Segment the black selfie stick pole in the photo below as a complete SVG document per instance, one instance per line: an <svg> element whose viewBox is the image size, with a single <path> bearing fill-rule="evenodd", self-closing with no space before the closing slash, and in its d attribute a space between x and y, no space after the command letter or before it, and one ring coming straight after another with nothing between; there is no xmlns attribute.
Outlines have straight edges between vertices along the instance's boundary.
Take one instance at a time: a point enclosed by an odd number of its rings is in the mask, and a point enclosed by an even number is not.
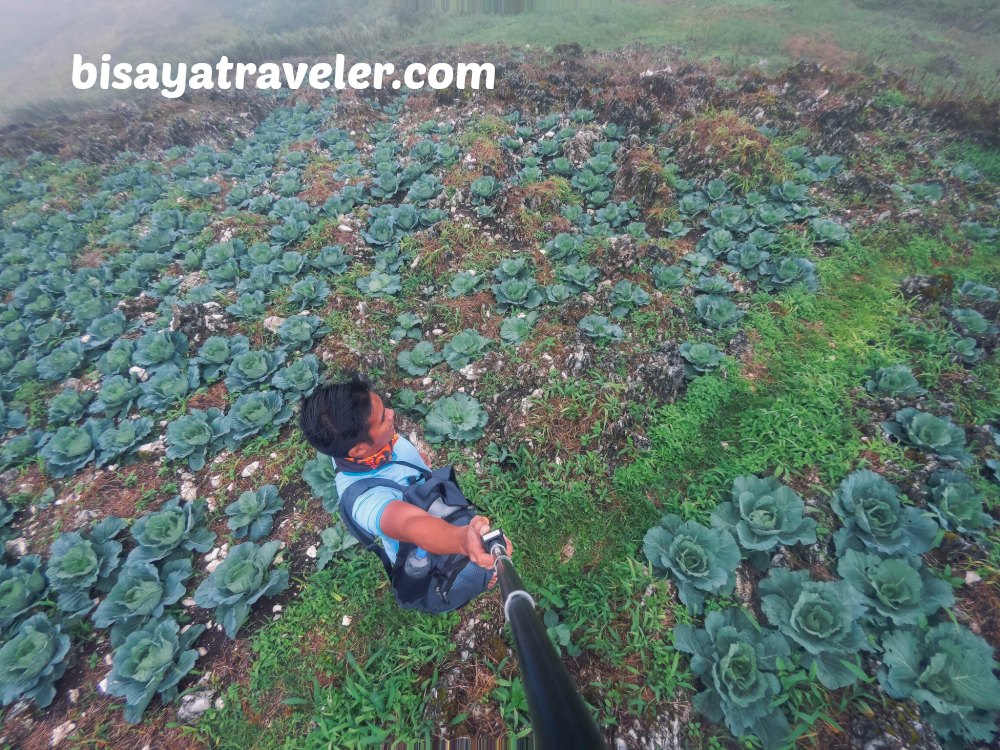
<svg viewBox="0 0 1000 750"><path fill-rule="evenodd" d="M506 551L506 545L501 530L493 530L482 537L484 547L493 556L503 600L505 616L511 627L532 721L533 738L535 750L606 750L606 745L594 720L570 677L535 610L534 600L526 591Z"/></svg>

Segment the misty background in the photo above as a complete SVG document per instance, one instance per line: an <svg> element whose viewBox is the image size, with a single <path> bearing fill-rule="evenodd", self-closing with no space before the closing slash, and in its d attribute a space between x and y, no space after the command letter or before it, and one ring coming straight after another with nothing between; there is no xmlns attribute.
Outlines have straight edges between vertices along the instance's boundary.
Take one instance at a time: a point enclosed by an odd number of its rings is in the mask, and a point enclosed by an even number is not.
<svg viewBox="0 0 1000 750"><path fill-rule="evenodd" d="M582 0L303 0L298 2L217 0L213 2L141 0L44 0L34 3L0 0L0 124L31 122L130 97L159 96L157 92L75 91L70 82L72 55L79 52L87 62L99 62L102 53L112 53L112 62L215 62L224 53L233 61L249 62L324 59L341 52L350 58L374 61L406 47L498 43L544 47L577 41L585 49L611 49L636 43L675 47L697 62L716 60L736 66L756 65L769 73L802 59L836 67L868 69L882 65L910 77L924 92L996 96L1000 69L1000 2L993 0L797 0L788 3L756 0L634 0L614 3Z"/></svg>

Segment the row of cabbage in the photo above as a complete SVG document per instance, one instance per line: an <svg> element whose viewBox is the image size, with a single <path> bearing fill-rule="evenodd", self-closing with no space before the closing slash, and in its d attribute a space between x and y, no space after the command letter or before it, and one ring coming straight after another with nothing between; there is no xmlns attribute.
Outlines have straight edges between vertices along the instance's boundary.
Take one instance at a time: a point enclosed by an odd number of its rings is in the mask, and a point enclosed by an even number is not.
<svg viewBox="0 0 1000 750"><path fill-rule="evenodd" d="M907 504L898 488L879 474L863 468L845 477L831 498L831 508L843 525L832 535L840 580L815 580L807 571L773 567L771 557L782 546L817 544L816 521L804 515L805 504L796 492L776 479L742 475L734 480L731 497L712 512L709 527L668 514L644 538L644 550L656 573L669 576L677 583L679 597L693 614L702 614L706 595L732 595L741 558L768 575L757 585L757 604L772 628L761 628L744 608L723 607L707 613L703 629L684 624L674 629L675 647L692 655L691 668L705 688L695 696L694 707L712 721L724 722L735 736L756 735L766 747L780 747L790 740L790 728L785 712L781 677L802 669L828 689L845 688L866 678L860 654L867 651L878 661L877 680L889 697L915 700L942 742L950 748L993 739L1000 710L1000 683L994 674L993 648L954 619L947 610L955 604L952 583L927 567L920 556L939 545L947 532L981 542L996 521L984 511L984 496L961 468L941 468L930 474L926 488L926 510ZM959 467L972 467L975 458L966 449L964 431L947 419L907 406L881 425L885 434L938 460ZM864 386L873 396L899 398L926 394L905 364L877 369ZM992 433L1000 447L1000 432Z"/></svg>

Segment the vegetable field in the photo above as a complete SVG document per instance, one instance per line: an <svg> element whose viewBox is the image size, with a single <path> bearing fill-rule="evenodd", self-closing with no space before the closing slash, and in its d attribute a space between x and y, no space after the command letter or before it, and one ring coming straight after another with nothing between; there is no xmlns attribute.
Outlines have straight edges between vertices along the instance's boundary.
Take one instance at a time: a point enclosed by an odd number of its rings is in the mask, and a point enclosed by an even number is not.
<svg viewBox="0 0 1000 750"><path fill-rule="evenodd" d="M926 100L902 81L800 64L772 77L683 61L667 51L584 53L568 44L557 51L504 50L495 91L221 96L92 115L89 132L58 121L0 138L0 514L5 554L0 571L0 747L345 748L468 736L525 736L530 728L524 691L495 591L460 612L433 617L397 609L375 556L362 554L337 520L333 462L309 448L295 424L300 401L321 383L361 369L400 416L401 430L439 464L455 463L465 494L513 540L515 560L570 671L614 748L985 748L996 740L1000 693L994 656L1000 641L1000 361L1000 169L995 102Z"/></svg>

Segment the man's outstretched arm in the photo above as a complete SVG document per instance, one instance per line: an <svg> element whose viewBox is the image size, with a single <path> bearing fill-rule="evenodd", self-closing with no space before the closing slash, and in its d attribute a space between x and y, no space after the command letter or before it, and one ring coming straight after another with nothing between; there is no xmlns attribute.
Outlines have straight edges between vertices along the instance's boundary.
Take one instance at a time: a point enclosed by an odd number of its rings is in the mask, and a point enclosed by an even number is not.
<svg viewBox="0 0 1000 750"><path fill-rule="evenodd" d="M475 516L468 526L454 526L414 506L402 501L391 501L381 515L380 524L383 533L390 538L415 544L433 554L461 554L467 556L474 562L484 568L493 568L493 557L482 547L481 536L490 530L490 521L482 516ZM508 540L508 554L512 550Z"/></svg>

